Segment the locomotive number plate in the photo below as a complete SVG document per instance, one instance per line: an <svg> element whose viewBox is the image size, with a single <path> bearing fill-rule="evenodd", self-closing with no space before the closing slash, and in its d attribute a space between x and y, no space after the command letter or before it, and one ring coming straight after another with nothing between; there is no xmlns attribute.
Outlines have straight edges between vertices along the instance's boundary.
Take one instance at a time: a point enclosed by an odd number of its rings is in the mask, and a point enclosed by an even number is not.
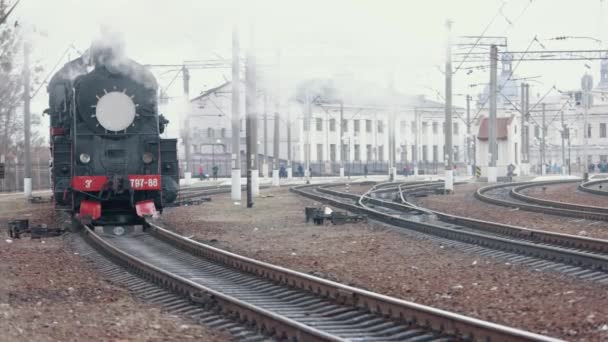
<svg viewBox="0 0 608 342"><path fill-rule="evenodd" d="M129 175L128 177L130 181L131 188L135 190L161 190L161 179L160 175Z"/></svg>

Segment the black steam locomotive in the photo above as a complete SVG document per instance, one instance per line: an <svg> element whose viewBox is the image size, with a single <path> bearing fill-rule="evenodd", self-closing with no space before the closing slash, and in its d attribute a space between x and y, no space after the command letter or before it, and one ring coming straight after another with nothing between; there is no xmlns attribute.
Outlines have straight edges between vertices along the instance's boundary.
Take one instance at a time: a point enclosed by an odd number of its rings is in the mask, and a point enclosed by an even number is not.
<svg viewBox="0 0 608 342"><path fill-rule="evenodd" d="M91 47L87 54L68 63L52 77L47 89L49 94L50 136L52 160L52 176L54 197L56 209L70 213L76 218L99 225L134 224L143 216L154 214L176 199L179 183L176 139L160 139L168 120L158 113L157 100L157 84L153 75L141 65L117 54L112 47L99 45Z"/></svg>

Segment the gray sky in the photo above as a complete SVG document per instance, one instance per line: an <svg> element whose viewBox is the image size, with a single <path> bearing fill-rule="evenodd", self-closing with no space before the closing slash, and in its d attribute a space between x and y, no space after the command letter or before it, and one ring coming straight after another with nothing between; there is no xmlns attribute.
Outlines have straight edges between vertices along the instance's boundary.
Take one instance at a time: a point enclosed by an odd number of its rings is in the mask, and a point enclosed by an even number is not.
<svg viewBox="0 0 608 342"><path fill-rule="evenodd" d="M337 73L351 72L355 78L373 81L380 85L387 85L389 73L394 70L396 87L401 91L411 93L424 93L435 100L435 89L443 93L443 76L437 67L443 68L446 37L445 22L448 18L454 21L453 35L479 35L490 24L485 35L506 35L511 50L524 51L534 36L538 37L547 49L591 49L604 48L608 42L608 23L606 2L598 0L512 0L507 2L488 0L365 1L317 0L302 1L280 0L255 1L159 0L103 0L22 0L13 18L46 33L30 35L35 47L34 55L49 71L70 44L83 51L98 33L100 25L106 25L123 34L128 54L142 64L179 63L185 60L214 59L218 56L230 57L231 28L234 21L240 22L243 48L248 45L250 23L254 21L256 29L256 46L261 61L271 61L277 49L281 48L286 78L295 79L311 76L331 76ZM534 93L543 93L555 83L561 90L579 87L581 75L587 70L582 61L569 62L523 62L515 72L520 76L541 76L540 83L532 83ZM230 70L192 71L192 94L217 85L230 76ZM486 71L476 71L469 75L459 71L454 77L454 92L475 94L483 88L469 88L470 83L487 83L489 76ZM592 40L576 39L561 41L545 40L556 36L591 36L605 41L600 45ZM42 91L34 100L33 110L39 112L46 108L47 99L46 92ZM596 81L599 77L599 61L587 62ZM177 81L170 88L170 96L180 96L181 82ZM165 87L175 73L168 73L158 78L161 86ZM456 97L455 103L461 106L463 99ZM534 43L531 50L543 49ZM496 14L502 5L502 14Z"/></svg>

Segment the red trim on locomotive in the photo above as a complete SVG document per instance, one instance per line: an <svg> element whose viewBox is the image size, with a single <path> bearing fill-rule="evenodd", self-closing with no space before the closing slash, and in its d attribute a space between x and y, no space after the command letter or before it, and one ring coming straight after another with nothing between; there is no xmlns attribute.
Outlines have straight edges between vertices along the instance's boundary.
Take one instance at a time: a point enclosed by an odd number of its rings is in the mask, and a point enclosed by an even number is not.
<svg viewBox="0 0 608 342"><path fill-rule="evenodd" d="M107 176L75 176L72 178L71 187L74 189L81 191L98 191L102 190L104 186L107 182L108 178Z"/></svg>
<svg viewBox="0 0 608 342"><path fill-rule="evenodd" d="M101 210L102 212L101 203L99 202L86 200L82 200L80 203L80 218L90 217L93 221L101 217Z"/></svg>
<svg viewBox="0 0 608 342"><path fill-rule="evenodd" d="M149 199L151 200L146 200L138 202L137 202L135 206L137 215L140 217L149 216L154 216L157 212L154 202L154 200Z"/></svg>
<svg viewBox="0 0 608 342"><path fill-rule="evenodd" d="M74 176L71 183L71 187L76 190L87 192L88 191L101 191L108 181L108 176ZM162 188L160 175L129 175L127 176L130 181L131 188L136 191L157 190L161 190Z"/></svg>
<svg viewBox="0 0 608 342"><path fill-rule="evenodd" d="M67 133L67 129L62 127L51 127L50 130L50 135L53 136L66 135Z"/></svg>

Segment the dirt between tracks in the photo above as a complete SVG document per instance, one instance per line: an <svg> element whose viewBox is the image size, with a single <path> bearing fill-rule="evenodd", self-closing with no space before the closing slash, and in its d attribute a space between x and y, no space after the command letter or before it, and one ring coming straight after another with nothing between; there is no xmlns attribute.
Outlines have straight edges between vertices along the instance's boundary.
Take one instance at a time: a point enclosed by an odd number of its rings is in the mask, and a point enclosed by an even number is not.
<svg viewBox="0 0 608 342"><path fill-rule="evenodd" d="M495 259L466 254L426 240L410 237L400 231L377 223L315 226L304 222L304 207L319 204L282 189L262 190L261 197L256 199L254 209L246 210L242 204L234 205L226 194L214 195L212 201L201 206L174 208L165 211L163 219L170 227L179 227L179 232L215 246L254 258L400 298L519 328L570 340L585 341L608 340L608 296L607 287L574 279L554 273L541 273L528 268L510 265Z"/></svg>
<svg viewBox="0 0 608 342"><path fill-rule="evenodd" d="M576 183L549 185L542 187L535 187L524 189L523 194L533 197L549 200L561 202L608 208L608 196L598 195L578 190L579 181Z"/></svg>
<svg viewBox="0 0 608 342"><path fill-rule="evenodd" d="M229 340L226 336L216 333L187 320L164 313L154 306L138 302L123 288L114 286L101 279L84 259L70 251L62 237L39 240L24 239L8 240L3 223L0 244L0 332L0 341L166 341L201 340L218 342ZM44 223L52 225L53 209L47 208L34 211L30 218L32 224ZM0 214L2 218L19 217L18 213L2 210Z"/></svg>
<svg viewBox="0 0 608 342"><path fill-rule="evenodd" d="M608 222L581 219L555 215L539 213L509 208L486 203L476 199L473 194L478 188L485 185L477 184L465 184L455 186L455 193L451 195L433 195L417 199L417 203L421 206L447 213L484 220L519 226L528 228L596 238L608 239Z"/></svg>

